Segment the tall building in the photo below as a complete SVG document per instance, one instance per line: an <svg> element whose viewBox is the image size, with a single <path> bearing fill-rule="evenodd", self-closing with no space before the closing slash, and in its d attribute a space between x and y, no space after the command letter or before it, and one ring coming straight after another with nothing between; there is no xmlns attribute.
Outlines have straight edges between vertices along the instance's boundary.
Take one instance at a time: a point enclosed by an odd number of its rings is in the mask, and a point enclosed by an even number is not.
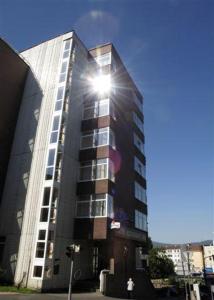
<svg viewBox="0 0 214 300"><path fill-rule="evenodd" d="M70 268L68 259L65 254L67 246L74 242L80 244L81 250L75 260L74 280L82 281L98 279L101 270L108 269L107 284L108 294L124 296L126 292L126 282L131 275L136 283L136 293L149 295L151 287L146 274L147 262L147 206L145 173L143 98L123 64L113 45L108 44L89 50L82 43L74 32L69 32L35 46L21 53L21 55L30 68L24 90L1 207L0 216L0 235L4 242L4 250L1 263L9 278L22 285L43 290L58 288L66 288L68 284Z"/></svg>

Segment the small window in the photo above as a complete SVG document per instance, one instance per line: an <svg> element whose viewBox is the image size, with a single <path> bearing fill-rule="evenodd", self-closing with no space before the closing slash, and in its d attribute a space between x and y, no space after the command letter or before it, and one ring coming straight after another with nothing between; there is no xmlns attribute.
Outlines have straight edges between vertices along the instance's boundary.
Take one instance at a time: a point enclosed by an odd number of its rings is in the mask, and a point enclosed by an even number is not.
<svg viewBox="0 0 214 300"><path fill-rule="evenodd" d="M58 101L56 101L55 107L55 111L58 111L62 109L62 100Z"/></svg>
<svg viewBox="0 0 214 300"><path fill-rule="evenodd" d="M43 206L48 206L49 205L50 197L50 187L45 187L44 191L43 200Z"/></svg>
<svg viewBox="0 0 214 300"><path fill-rule="evenodd" d="M60 74L59 82L61 83L65 81L66 79L66 73L62 73L64 74Z"/></svg>
<svg viewBox="0 0 214 300"><path fill-rule="evenodd" d="M48 215L49 209L47 208L43 208L41 209L40 222L47 222L48 220Z"/></svg>
<svg viewBox="0 0 214 300"><path fill-rule="evenodd" d="M40 277L42 277L42 273L43 267L41 266L34 266L33 278L34 277L42 278Z"/></svg>
<svg viewBox="0 0 214 300"><path fill-rule="evenodd" d="M53 122L52 131L55 131L59 129L59 121L60 117L59 116L55 116Z"/></svg>
<svg viewBox="0 0 214 300"><path fill-rule="evenodd" d="M54 164L55 154L56 150L54 149L50 149L49 151L48 160L48 164L46 165L50 166L53 166Z"/></svg>
<svg viewBox="0 0 214 300"><path fill-rule="evenodd" d="M61 100L63 97L64 87L59 87L58 90L57 96L57 100Z"/></svg>
<svg viewBox="0 0 214 300"><path fill-rule="evenodd" d="M64 50L66 50L70 49L71 41L72 40L66 40L65 43Z"/></svg>
<svg viewBox="0 0 214 300"><path fill-rule="evenodd" d="M70 51L68 50L69 51L65 51L63 54L63 59L68 58L69 54Z"/></svg>
<svg viewBox="0 0 214 300"><path fill-rule="evenodd" d="M57 142L58 132L59 131L56 131L51 133L50 143L56 143Z"/></svg>
<svg viewBox="0 0 214 300"><path fill-rule="evenodd" d="M37 242L36 254L36 258L43 258L44 257L45 247L45 243L43 242Z"/></svg>
<svg viewBox="0 0 214 300"><path fill-rule="evenodd" d="M48 167L50 168L46 168L46 175L45 179L48 180L52 180L53 178L53 174L54 168L52 167Z"/></svg>
<svg viewBox="0 0 214 300"><path fill-rule="evenodd" d="M61 72L59 73L65 73L66 71L67 65L67 61L66 61L62 63Z"/></svg>
<svg viewBox="0 0 214 300"><path fill-rule="evenodd" d="M46 230L39 230L38 239L39 240L45 240L46 236Z"/></svg>

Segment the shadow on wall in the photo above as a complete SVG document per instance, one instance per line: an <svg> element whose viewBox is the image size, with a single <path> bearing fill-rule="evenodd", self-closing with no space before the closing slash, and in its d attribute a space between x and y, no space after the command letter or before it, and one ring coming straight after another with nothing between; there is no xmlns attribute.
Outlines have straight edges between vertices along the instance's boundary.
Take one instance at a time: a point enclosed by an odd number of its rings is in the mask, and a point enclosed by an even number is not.
<svg viewBox="0 0 214 300"><path fill-rule="evenodd" d="M10 158L7 175L4 188L0 210L0 237L4 237L5 242L1 250L0 261L0 265L3 270L5 280L8 281L13 282L17 263L18 253L23 221L24 215L25 201L27 193L29 178L32 162L35 141L41 107L43 94L39 84L32 71L29 68L24 92L20 109L14 137L13 146Z"/></svg>

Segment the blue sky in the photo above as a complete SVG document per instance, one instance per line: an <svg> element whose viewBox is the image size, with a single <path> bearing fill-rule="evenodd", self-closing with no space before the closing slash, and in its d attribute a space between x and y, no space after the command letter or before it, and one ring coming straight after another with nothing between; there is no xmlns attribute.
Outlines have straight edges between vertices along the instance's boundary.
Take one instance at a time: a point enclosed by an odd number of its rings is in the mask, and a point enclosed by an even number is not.
<svg viewBox="0 0 214 300"><path fill-rule="evenodd" d="M214 32L214 1L209 0L37 0L0 0L0 34L18 51L67 31L74 28L87 47L92 47L98 44L112 41L116 47L131 75L144 95L145 101L145 124L149 213L149 226L150 234L153 240L175 243L200 240L213 238L214 226L214 201L214 161L213 157L214 147Z"/></svg>

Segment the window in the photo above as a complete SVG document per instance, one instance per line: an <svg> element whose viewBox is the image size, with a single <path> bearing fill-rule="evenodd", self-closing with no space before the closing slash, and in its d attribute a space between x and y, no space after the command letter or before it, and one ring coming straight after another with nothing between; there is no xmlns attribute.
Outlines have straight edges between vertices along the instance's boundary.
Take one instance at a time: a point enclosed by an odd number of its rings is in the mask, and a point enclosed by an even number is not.
<svg viewBox="0 0 214 300"><path fill-rule="evenodd" d="M147 202L146 195L146 191L139 183L135 182L135 198L136 198L140 201L146 204Z"/></svg>
<svg viewBox="0 0 214 300"><path fill-rule="evenodd" d="M33 277L36 277L41 278L42 276L43 267L41 266L34 266Z"/></svg>
<svg viewBox="0 0 214 300"><path fill-rule="evenodd" d="M49 209L47 208L42 208L41 211L40 218L40 222L47 222L48 221L48 217Z"/></svg>
<svg viewBox="0 0 214 300"><path fill-rule="evenodd" d="M142 247L137 247L135 248L136 258L136 269L141 269L143 268L142 259Z"/></svg>
<svg viewBox="0 0 214 300"><path fill-rule="evenodd" d="M53 167L50 167L46 168L46 174L45 179L47 180L51 180L53 178L53 174L54 168Z"/></svg>
<svg viewBox="0 0 214 300"><path fill-rule="evenodd" d="M48 164L46 165L50 166L54 165L54 161L55 155L56 150L54 149L50 149L49 151L48 160Z"/></svg>
<svg viewBox="0 0 214 300"><path fill-rule="evenodd" d="M44 257L45 247L45 242L37 242L36 251L36 258L42 258Z"/></svg>
<svg viewBox="0 0 214 300"><path fill-rule="evenodd" d="M141 161L136 157L134 159L134 168L136 172L140 175L145 178L145 167Z"/></svg>
<svg viewBox="0 0 214 300"><path fill-rule="evenodd" d="M138 107L141 112L143 113L143 103L141 99L137 96L135 92L133 92L133 95L134 101Z"/></svg>
<svg viewBox="0 0 214 300"><path fill-rule="evenodd" d="M134 122L141 132L144 133L144 124L143 123L137 115L136 113L133 113L133 118Z"/></svg>
<svg viewBox="0 0 214 300"><path fill-rule="evenodd" d="M65 81L66 80L66 76L67 72L68 61L64 61L62 64L61 69L59 81L61 83ZM69 55L69 52L68 53Z"/></svg>
<svg viewBox="0 0 214 300"><path fill-rule="evenodd" d="M49 205L50 197L50 187L45 187L44 190L43 200L43 204L41 205L45 206L48 206Z"/></svg>
<svg viewBox="0 0 214 300"><path fill-rule="evenodd" d="M59 116L55 116L53 122L52 131L57 131L59 128L59 121L60 117Z"/></svg>
<svg viewBox="0 0 214 300"><path fill-rule="evenodd" d="M95 57L95 59L99 66L103 66L111 64L111 52Z"/></svg>
<svg viewBox="0 0 214 300"><path fill-rule="evenodd" d="M100 159L86 162L82 162L80 166L80 181L94 180L99 179L104 179L108 178L108 160L107 158L105 159Z"/></svg>
<svg viewBox="0 0 214 300"><path fill-rule="evenodd" d="M69 50L71 45L71 40L66 40L65 42L64 51Z"/></svg>
<svg viewBox="0 0 214 300"><path fill-rule="evenodd" d="M55 111L58 111L62 109L62 100L57 100L59 101L56 101L55 107Z"/></svg>
<svg viewBox="0 0 214 300"><path fill-rule="evenodd" d="M45 240L46 236L46 230L39 230L38 239L39 240Z"/></svg>
<svg viewBox="0 0 214 300"><path fill-rule="evenodd" d="M144 144L141 138L140 139L138 135L134 133L134 145L139 149L142 154L144 154Z"/></svg>
<svg viewBox="0 0 214 300"><path fill-rule="evenodd" d="M47 165L48 167L46 169L46 175L45 179L48 180L54 179L53 178L54 164L56 149L51 149L49 150L48 159Z"/></svg>
<svg viewBox="0 0 214 300"><path fill-rule="evenodd" d="M84 149L96 147L107 145L111 145L113 148L115 145L114 133L109 129L111 128L107 127L106 128L102 128L91 131L83 134L81 140L81 149Z"/></svg>
<svg viewBox="0 0 214 300"><path fill-rule="evenodd" d="M135 210L135 227L141 230L146 231L147 231L147 216L141 212L137 210Z"/></svg>
<svg viewBox="0 0 214 300"><path fill-rule="evenodd" d="M93 103L89 104L85 104L83 114L83 118L84 120L88 119L95 118L107 115L109 115L109 105L110 107L109 99L102 99L104 100L96 101Z"/></svg>
<svg viewBox="0 0 214 300"><path fill-rule="evenodd" d="M76 216L79 218L83 218L104 217L112 217L113 211L113 197L107 194L95 194L93 195L86 195L83 197L80 196L79 200L77 202L77 209Z"/></svg>
<svg viewBox="0 0 214 300"><path fill-rule="evenodd" d="M63 99L64 89L64 87L62 86L58 88L57 99L57 101Z"/></svg>

